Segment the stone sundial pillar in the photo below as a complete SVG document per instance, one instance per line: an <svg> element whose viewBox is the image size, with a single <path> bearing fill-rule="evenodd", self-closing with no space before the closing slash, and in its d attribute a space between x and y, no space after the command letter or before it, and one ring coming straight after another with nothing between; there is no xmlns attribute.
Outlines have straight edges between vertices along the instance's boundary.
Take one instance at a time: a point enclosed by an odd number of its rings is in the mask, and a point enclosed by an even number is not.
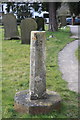
<svg viewBox="0 0 80 120"><path fill-rule="evenodd" d="M42 32L38 31L32 31L31 34L31 47L30 51L31 49L30 54L30 87L29 91L30 93L30 97L31 101L33 99L42 99L46 97L46 73L45 58L45 44L46 40L45 35L45 31L40 31Z"/></svg>
<svg viewBox="0 0 80 120"><path fill-rule="evenodd" d="M14 109L18 112L31 114L35 115L36 114L46 114L52 111L53 111L53 109L59 110L61 105L61 99L60 95L53 91L50 91L46 90L46 75L45 58L45 46L46 38L45 31L32 31L31 34L31 38L30 55L30 79L29 90L24 90L16 93L15 97L14 98L15 102L14 105ZM26 80L25 81L26 83Z"/></svg>

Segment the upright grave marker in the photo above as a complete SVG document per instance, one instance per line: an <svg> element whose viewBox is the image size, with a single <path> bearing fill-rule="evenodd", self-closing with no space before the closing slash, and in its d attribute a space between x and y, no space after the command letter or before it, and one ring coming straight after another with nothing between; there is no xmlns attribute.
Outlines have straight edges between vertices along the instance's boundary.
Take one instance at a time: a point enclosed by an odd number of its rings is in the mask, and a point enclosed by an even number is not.
<svg viewBox="0 0 80 120"><path fill-rule="evenodd" d="M66 26L67 22L66 24L66 16L63 15L58 17L60 17L61 26Z"/></svg>
<svg viewBox="0 0 80 120"><path fill-rule="evenodd" d="M27 18L21 21L21 26L20 24L21 28L21 40L22 42L20 43L25 44L30 44L30 39L31 31L33 31L37 30L37 23L35 22L36 21L30 18Z"/></svg>
<svg viewBox="0 0 80 120"><path fill-rule="evenodd" d="M19 39L20 38L19 35L17 25L16 16L15 18L14 14L10 13L6 14L4 14L2 20L2 21L4 25L4 38L7 39Z"/></svg>
<svg viewBox="0 0 80 120"><path fill-rule="evenodd" d="M54 109L60 109L61 99L59 95L55 92L54 91L50 91L46 90L46 75L45 58L45 44L46 40L45 33L44 31L40 32L41 31L32 31L31 34L31 48L30 55L31 53L30 58L30 83L29 90L26 90L16 93L15 98L15 102L14 106L15 110L22 113L37 114L45 114L52 111Z"/></svg>
<svg viewBox="0 0 80 120"><path fill-rule="evenodd" d="M31 37L32 41L31 39L31 50L30 54L31 52L30 61L30 99L41 99L45 98L46 90L46 74L45 59L45 44L46 40L45 36L45 32L38 32L34 31L36 32L32 32Z"/></svg>
<svg viewBox="0 0 80 120"><path fill-rule="evenodd" d="M40 17L36 18L35 19L37 23L37 27L38 25L37 30L39 31L43 31L44 29L44 18Z"/></svg>

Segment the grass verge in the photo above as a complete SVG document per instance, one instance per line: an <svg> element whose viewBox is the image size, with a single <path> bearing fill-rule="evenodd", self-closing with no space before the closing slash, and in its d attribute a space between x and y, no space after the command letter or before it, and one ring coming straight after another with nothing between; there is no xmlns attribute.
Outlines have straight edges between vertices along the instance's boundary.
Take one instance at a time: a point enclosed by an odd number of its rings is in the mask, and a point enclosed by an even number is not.
<svg viewBox="0 0 80 120"><path fill-rule="evenodd" d="M77 50L75 51L75 55L77 58L79 62L80 60L80 45Z"/></svg>
<svg viewBox="0 0 80 120"><path fill-rule="evenodd" d="M2 40L0 36L0 118L1 120L2 117ZM2 30L0 28L0 35L1 37L2 35Z"/></svg>
<svg viewBox="0 0 80 120"><path fill-rule="evenodd" d="M30 45L24 45L23 43L22 45L20 40L4 40L3 38L3 76L2 83L3 87L2 92L2 98L3 102L2 107L2 112L3 118L41 118L41 119L44 118L78 118L78 97L77 93L68 90L66 81L62 79L62 75L60 71L59 72L58 59L58 54L61 49L68 43L74 40L75 39L71 39L70 36L69 28L65 28L67 29L61 29L57 32L46 32L46 36L47 38L51 35L53 35L53 38L47 39L46 44L46 85L47 89L55 91L59 93L60 94L63 101L62 102L61 110L59 111L54 111L46 115L34 115L36 116L26 114L22 114L15 112L14 107L14 97L16 92L24 90L29 88L29 81L30 63Z"/></svg>

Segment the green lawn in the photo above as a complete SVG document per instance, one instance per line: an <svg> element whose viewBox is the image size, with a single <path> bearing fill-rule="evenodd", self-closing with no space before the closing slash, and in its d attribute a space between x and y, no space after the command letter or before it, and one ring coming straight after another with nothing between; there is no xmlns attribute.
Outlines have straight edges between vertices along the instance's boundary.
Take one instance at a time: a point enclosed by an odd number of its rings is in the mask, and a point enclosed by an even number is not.
<svg viewBox="0 0 80 120"><path fill-rule="evenodd" d="M3 75L2 84L3 88L2 89L2 110L2 114L3 118L41 118L41 119L42 120L42 118L76 118L78 117L78 97L77 93L68 90L67 86L67 82L62 79L62 75L60 71L59 72L58 59L58 54L61 49L68 43L74 40L75 39L71 39L70 36L69 28L65 29L63 29L53 33L54 32L46 32L46 37L50 36L48 35L52 35L55 37L50 39L46 41L46 83L47 89L55 91L59 93L60 94L63 101L62 102L61 110L59 111L54 111L46 115L34 115L36 116L26 114L22 114L15 112L14 107L14 97L16 92L24 90L29 88L29 81L30 63L30 45L24 45L23 43L22 45L20 40L4 40L3 38L3 51L2 49L3 55L3 59L2 57L3 63L3 72L2 77Z"/></svg>
<svg viewBox="0 0 80 120"><path fill-rule="evenodd" d="M80 45L77 50L76 49L75 54L79 62L80 62Z"/></svg>
<svg viewBox="0 0 80 120"><path fill-rule="evenodd" d="M0 36L0 119L1 119L2 115L2 105L1 107L2 101L2 40ZM0 35L1 37L2 35L2 30L0 30Z"/></svg>

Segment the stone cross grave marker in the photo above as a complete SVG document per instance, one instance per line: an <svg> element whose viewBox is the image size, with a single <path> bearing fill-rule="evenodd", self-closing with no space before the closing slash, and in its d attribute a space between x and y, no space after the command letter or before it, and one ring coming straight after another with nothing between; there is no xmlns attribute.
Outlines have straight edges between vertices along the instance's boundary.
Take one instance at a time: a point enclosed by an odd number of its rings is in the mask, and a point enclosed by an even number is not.
<svg viewBox="0 0 80 120"><path fill-rule="evenodd" d="M31 34L31 40L30 57L30 81L29 90L19 91L21 92L16 93L15 98L15 102L14 107L17 112L33 114L46 114L50 112L54 109L60 109L61 102L61 98L60 97L56 92L52 91L50 91L46 90L46 73L45 58L46 54L45 56L45 41L46 43L45 31L32 31Z"/></svg>
<svg viewBox="0 0 80 120"><path fill-rule="evenodd" d="M33 31L37 30L37 23L35 22L36 21L31 18L25 18L25 19L21 21L21 26L20 24L21 30L21 40L22 42L20 43L25 44L30 44L30 36L31 38L30 34L31 36L31 31Z"/></svg>
<svg viewBox="0 0 80 120"><path fill-rule="evenodd" d="M9 13L5 14L4 13L2 20L2 21L4 25L4 39L19 39L20 37L19 36L19 32L18 31L16 17L13 15L15 14Z"/></svg>

